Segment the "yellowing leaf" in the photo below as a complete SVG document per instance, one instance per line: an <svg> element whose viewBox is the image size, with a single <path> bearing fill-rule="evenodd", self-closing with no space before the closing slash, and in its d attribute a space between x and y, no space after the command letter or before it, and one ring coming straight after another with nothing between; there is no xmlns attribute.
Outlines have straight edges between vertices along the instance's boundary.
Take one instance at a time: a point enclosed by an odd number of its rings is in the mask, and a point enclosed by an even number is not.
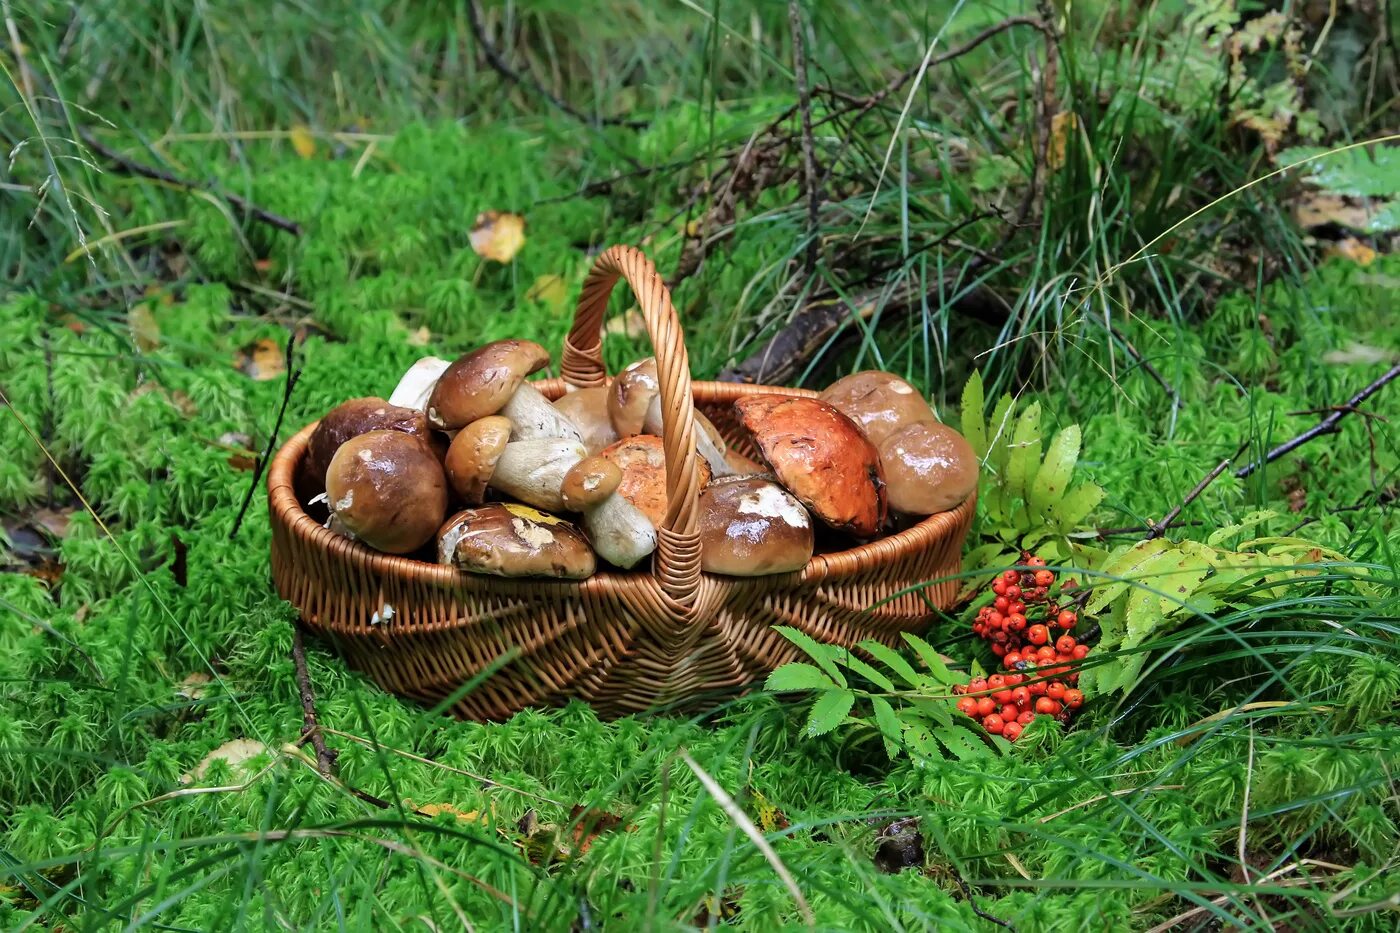
<svg viewBox="0 0 1400 933"><path fill-rule="evenodd" d="M509 263L525 243L524 218L516 214L493 211L487 211L478 215L470 234L470 242L474 251L484 259L502 263Z"/></svg>
<svg viewBox="0 0 1400 933"><path fill-rule="evenodd" d="M161 338L160 329L147 303L143 302L132 307L128 313L128 322L132 337L138 348L144 352L150 351L160 346Z"/></svg>
<svg viewBox="0 0 1400 933"><path fill-rule="evenodd" d="M285 373L286 367L283 349L277 342L269 338L261 338L242 348L235 357L234 366L256 381L269 381Z"/></svg>
<svg viewBox="0 0 1400 933"><path fill-rule="evenodd" d="M1346 237L1324 251L1324 255L1328 257L1338 257L1347 259L1361 266L1368 266L1377 259L1378 254L1374 249L1353 237Z"/></svg>
<svg viewBox="0 0 1400 933"><path fill-rule="evenodd" d="M765 834L790 827L790 822L782 810L770 803L762 793L752 789L751 793L757 810L757 823Z"/></svg>
<svg viewBox="0 0 1400 933"><path fill-rule="evenodd" d="M421 348L427 346L431 340L432 335L428 327L423 326L410 333L406 341L409 346Z"/></svg>
<svg viewBox="0 0 1400 933"><path fill-rule="evenodd" d="M567 295L567 288L562 276L551 274L546 274L537 278L527 291L526 296L527 300L542 303L554 310L559 310L565 303Z"/></svg>
<svg viewBox="0 0 1400 933"><path fill-rule="evenodd" d="M1362 232L1369 231L1376 211L1364 204L1336 194L1310 191L1301 195L1292 205L1293 219L1299 227L1305 229L1333 225Z"/></svg>
<svg viewBox="0 0 1400 933"><path fill-rule="evenodd" d="M310 129L303 124L297 124L291 127L289 137L293 148L301 159L310 159L316 154L317 144L314 136Z"/></svg>
<svg viewBox="0 0 1400 933"><path fill-rule="evenodd" d="M247 739L236 739L225 743L209 753L192 771L181 776L181 782L186 784L203 779L212 763L216 761L224 761L237 777L246 776L250 770L249 761L258 756L272 751L263 743Z"/></svg>
<svg viewBox="0 0 1400 933"><path fill-rule="evenodd" d="M463 811L451 804L425 804L414 808L414 812L426 816L433 817L443 813L452 814L459 822L468 823L486 822L487 816L478 811ZM412 801L405 801L409 806L413 806Z"/></svg>
<svg viewBox="0 0 1400 933"><path fill-rule="evenodd" d="M1048 167L1053 171L1059 170L1065 164L1068 140L1071 134L1077 130L1079 125L1077 114L1072 111L1059 111L1052 116L1048 151L1046 156Z"/></svg>
<svg viewBox="0 0 1400 933"><path fill-rule="evenodd" d="M626 311L622 316L610 318L605 327L605 333L612 335L618 335L633 339L645 336L647 332L645 322L638 309L634 306Z"/></svg>
<svg viewBox="0 0 1400 933"><path fill-rule="evenodd" d="M530 507L515 503L504 503L505 509L515 516L546 525L563 524L565 520L557 516L539 511Z"/></svg>
<svg viewBox="0 0 1400 933"><path fill-rule="evenodd" d="M198 672L189 675L176 687L175 692L177 696L192 700L199 700L204 694L206 686L212 681L208 674Z"/></svg>

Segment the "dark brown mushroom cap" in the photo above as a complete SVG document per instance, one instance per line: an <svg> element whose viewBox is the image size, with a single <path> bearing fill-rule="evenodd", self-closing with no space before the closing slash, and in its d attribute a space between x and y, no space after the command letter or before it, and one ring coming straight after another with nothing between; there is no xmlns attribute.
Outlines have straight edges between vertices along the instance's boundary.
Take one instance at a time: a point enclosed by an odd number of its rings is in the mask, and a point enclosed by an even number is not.
<svg viewBox="0 0 1400 933"><path fill-rule="evenodd" d="M549 363L549 354L540 344L525 340L500 340L482 346L460 357L445 370L430 394L426 411L429 425L446 430L457 430L476 420L496 413L508 402L526 376L543 368Z"/></svg>
<svg viewBox="0 0 1400 933"><path fill-rule="evenodd" d="M707 572L739 576L754 576L799 570L810 560L814 547L814 536L809 514L799 501L775 482L755 476L731 476L717 479L702 490L698 500L703 569Z"/></svg>
<svg viewBox="0 0 1400 933"><path fill-rule="evenodd" d="M846 376L827 387L820 395L821 399L836 408L860 426L872 444L878 447L889 434L907 424L936 418L932 409L915 387L896 375L874 370L868 370Z"/></svg>
<svg viewBox="0 0 1400 933"><path fill-rule="evenodd" d="M610 417L608 409L609 387L591 387L568 392L553 402L554 406L578 427L585 445L590 454L596 453L619 439Z"/></svg>
<svg viewBox="0 0 1400 933"><path fill-rule="evenodd" d="M426 444L411 435L391 430L376 430L354 437L339 447L327 471L327 497L336 525L354 538L384 553L409 554L430 541L441 524L447 505L447 487L442 465Z"/></svg>
<svg viewBox="0 0 1400 933"><path fill-rule="evenodd" d="M443 524L438 535L440 563L468 572L511 577L544 577L580 580L592 575L596 568L596 558L585 537L576 527L563 519L521 505L494 503L456 513Z"/></svg>
<svg viewBox="0 0 1400 933"><path fill-rule="evenodd" d="M778 480L826 525L862 538L874 537L887 516L884 483L877 451L854 422L832 406L815 398L774 395L755 395L739 399L734 405L744 428L750 432Z"/></svg>
<svg viewBox="0 0 1400 933"><path fill-rule="evenodd" d="M613 426L622 439L642 433L647 410L652 400L659 392L659 385L656 360L650 357L628 365L612 380L608 402L608 409Z"/></svg>
<svg viewBox="0 0 1400 933"><path fill-rule="evenodd" d="M899 512L915 515L929 515L952 508L962 502L977 488L979 463L973 449L960 433L936 421L928 420L910 424L889 435L880 447L880 457L886 480L890 507Z"/></svg>
<svg viewBox="0 0 1400 933"><path fill-rule="evenodd" d="M346 401L332 409L321 418L307 443L306 452L300 468L301 482L297 491L307 500L325 491L325 475L333 456L341 445L352 438L374 430L393 430L412 435L430 443L437 441L422 412L394 405L379 397L365 397Z"/></svg>
<svg viewBox="0 0 1400 933"><path fill-rule="evenodd" d="M497 462L510 438L512 427L508 419L501 416L489 416L471 423L459 431L451 443L444 464L448 481L452 489L462 501L469 505L481 504Z"/></svg>
<svg viewBox="0 0 1400 933"><path fill-rule="evenodd" d="M592 455L575 464L565 476L560 491L565 508L571 511L580 512L592 507L613 494L621 483L623 476L621 468L611 460L600 455Z"/></svg>
<svg viewBox="0 0 1400 933"><path fill-rule="evenodd" d="M599 453L619 467L623 475L616 492L647 516L653 526L659 528L663 523L668 501L663 439L653 435L636 435L616 442ZM697 458L701 486L708 482L712 474L704 459Z"/></svg>

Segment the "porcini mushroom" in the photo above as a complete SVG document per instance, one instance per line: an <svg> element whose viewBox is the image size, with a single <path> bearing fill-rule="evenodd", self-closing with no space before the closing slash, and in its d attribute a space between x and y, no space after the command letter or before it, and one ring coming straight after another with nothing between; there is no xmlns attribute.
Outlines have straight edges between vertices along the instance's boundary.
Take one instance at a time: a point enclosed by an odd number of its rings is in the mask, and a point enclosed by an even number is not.
<svg viewBox="0 0 1400 933"><path fill-rule="evenodd" d="M326 473L327 494L334 528L380 551L392 554L412 553L432 539L441 523L447 506L447 487L442 465L424 442L408 434L391 430L375 430L350 439L338 448Z"/></svg>
<svg viewBox="0 0 1400 933"><path fill-rule="evenodd" d="M777 483L756 476L730 476L717 479L703 489L698 499L702 565L706 572L739 576L754 576L800 570L810 559L814 549L814 537L809 515L801 503Z"/></svg>
<svg viewBox="0 0 1400 933"><path fill-rule="evenodd" d="M656 531L648 517L617 492L623 477L622 469L606 457L596 455L586 458L575 465L565 477L561 490L564 506L568 511L581 513L585 531L596 552L610 563L624 569L632 568L652 552L656 545Z"/></svg>
<svg viewBox="0 0 1400 933"><path fill-rule="evenodd" d="M334 455L341 445L352 438L374 430L393 430L414 436L430 444L440 443L429 427L422 411L396 405L379 397L365 397L346 401L327 412L320 420L308 440L305 455L300 468L302 480L298 491L308 499L324 492L326 471Z"/></svg>
<svg viewBox="0 0 1400 933"><path fill-rule="evenodd" d="M608 412L608 397L610 391L608 387L591 387L570 391L554 401L554 407L577 427L590 454L594 454L619 439Z"/></svg>
<svg viewBox="0 0 1400 933"><path fill-rule="evenodd" d="M564 478L571 468L588 455L581 440L565 438L544 438L518 441L513 440L506 444L499 455L489 483L491 487L527 504L548 511L558 511L564 508L561 489Z"/></svg>
<svg viewBox="0 0 1400 933"><path fill-rule="evenodd" d="M461 500L468 505L480 504L511 434L511 424L507 418L500 416L488 416L472 423L458 432L449 447L444 464L449 485Z"/></svg>
<svg viewBox="0 0 1400 933"><path fill-rule="evenodd" d="M978 460L971 446L959 432L936 421L926 420L910 424L890 434L879 448L891 509L910 515L929 515L952 508L962 502L976 489L978 482Z"/></svg>
<svg viewBox="0 0 1400 933"><path fill-rule="evenodd" d="M887 516L884 482L877 450L853 421L830 405L814 398L776 395L752 395L737 400L734 406L745 429L750 432L779 482L797 497L814 515L830 527L863 538L874 537Z"/></svg>
<svg viewBox="0 0 1400 933"><path fill-rule="evenodd" d="M874 370L868 370L849 375L834 382L821 393L820 398L840 411L860 426L872 444L879 446L889 434L908 424L936 418L932 408L919 392L905 380L893 374Z"/></svg>
<svg viewBox="0 0 1400 933"><path fill-rule="evenodd" d="M421 358L413 364L400 380L389 399L391 404L423 411L427 407L428 399L439 378L450 365L448 361L432 356Z"/></svg>
<svg viewBox="0 0 1400 933"><path fill-rule="evenodd" d="M614 462L622 472L622 479L616 491L643 513L655 528L663 524L668 502L664 447L661 437L643 434L622 439L601 451L598 455ZM708 466L702 458L698 463L699 479L702 487L709 481L711 474Z"/></svg>
<svg viewBox="0 0 1400 933"><path fill-rule="evenodd" d="M716 427L701 411L695 410L694 415L696 451L709 465L714 476L728 476L732 471L726 457L727 443ZM649 435L662 436L663 426L660 405L660 395L655 395L649 405L643 424L643 432Z"/></svg>
<svg viewBox="0 0 1400 933"><path fill-rule="evenodd" d="M656 360L650 357L630 364L612 380L608 403L609 414L613 425L619 436L623 438L641 434L647 411L653 399L659 392L659 385Z"/></svg>
<svg viewBox="0 0 1400 933"><path fill-rule="evenodd" d="M535 342L522 340L502 340L487 344L461 356L444 371L431 392L426 410L429 423L441 429L455 431L478 419L499 413L511 421L513 439L562 438L581 439L578 428L558 411L538 390L524 381L525 377L543 368L550 361L547 351Z"/></svg>
<svg viewBox="0 0 1400 933"><path fill-rule="evenodd" d="M438 562L468 572L509 577L541 577L581 579L592 575L596 568L596 559L585 538L573 525L561 518L515 504L492 504L457 512L443 524L438 536Z"/></svg>

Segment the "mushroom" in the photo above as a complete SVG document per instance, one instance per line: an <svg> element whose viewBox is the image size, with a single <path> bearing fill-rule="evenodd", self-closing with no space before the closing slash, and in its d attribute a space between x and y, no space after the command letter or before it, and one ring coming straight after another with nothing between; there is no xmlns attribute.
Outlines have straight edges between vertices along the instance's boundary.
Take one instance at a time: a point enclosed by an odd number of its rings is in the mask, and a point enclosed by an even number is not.
<svg viewBox="0 0 1400 933"><path fill-rule="evenodd" d="M525 377L543 368L550 361L547 351L537 343L521 340L502 340L484 345L460 357L446 369L433 387L426 410L429 423L435 427L450 431L458 430L478 419L499 413L511 421L513 439L561 438L582 439L578 429L536 389L524 381Z"/></svg>
<svg viewBox="0 0 1400 933"><path fill-rule="evenodd" d="M421 358L413 364L400 380L389 399L391 404L423 411L427 406L429 396L440 377L450 364L445 360L432 356Z"/></svg>
<svg viewBox="0 0 1400 933"><path fill-rule="evenodd" d="M660 437L642 434L623 439L604 449L597 455L612 461L623 473L617 492L644 514L654 527L659 528L663 524L668 502L667 483L665 469L664 445ZM702 459L699 463L700 483L702 487L709 481L711 475L708 465Z"/></svg>
<svg viewBox="0 0 1400 933"><path fill-rule="evenodd" d="M714 476L723 476L730 475L732 470L726 458L727 443L713 423L700 411L696 409L694 420L696 428L695 437L698 454L706 460ZM649 404L643 424L643 432L649 435L662 436L663 427L660 405L660 394L654 396Z"/></svg>
<svg viewBox="0 0 1400 933"><path fill-rule="evenodd" d="M596 568L596 559L585 538L573 525L561 518L519 505L493 503L457 512L443 524L438 535L438 562L464 571L510 577L542 577L581 579L592 575Z"/></svg>
<svg viewBox="0 0 1400 933"><path fill-rule="evenodd" d="M327 496L332 513L330 527L385 553L407 555L430 541L443 520L447 504L447 487L442 465L423 440L395 430L376 430L354 437L340 446L332 459L326 475Z"/></svg>
<svg viewBox="0 0 1400 933"><path fill-rule="evenodd" d="M589 454L580 440L565 438L544 438L527 440L513 440L506 444L500 453L489 481L490 486L524 503L548 511L558 511L564 508L561 489L564 478L571 468Z"/></svg>
<svg viewBox="0 0 1400 933"><path fill-rule="evenodd" d="M725 456L729 471L728 475L749 476L749 475L768 474L767 468L733 449L728 449Z"/></svg>
<svg viewBox="0 0 1400 933"><path fill-rule="evenodd" d="M814 398L764 394L744 397L734 403L742 426L751 433L778 480L825 524L864 539L875 535L887 516L884 482L877 450L853 421L832 406Z"/></svg>
<svg viewBox="0 0 1400 933"><path fill-rule="evenodd" d="M609 563L624 569L632 568L652 552L656 545L656 533L652 523L645 514L617 492L624 474L617 464L602 456L595 455L582 460L571 469L564 479L561 494L566 510L582 514L584 528L596 552Z"/></svg>
<svg viewBox="0 0 1400 933"><path fill-rule="evenodd" d="M756 476L729 476L715 480L701 492L698 500L702 566L706 572L738 576L754 576L799 570L810 560L814 549L814 537L809 514L798 500L776 483Z"/></svg>
<svg viewBox="0 0 1400 933"><path fill-rule="evenodd" d="M967 498L978 486L978 460L969 443L955 430L936 421L926 420L910 424L890 434L879 447L880 458L886 480L890 507L899 512L912 515L928 515L952 508Z"/></svg>
<svg viewBox="0 0 1400 933"><path fill-rule="evenodd" d="M472 423L457 433L448 450L444 463L447 479L452 489L462 501L469 505L478 505L483 501L485 491L511 435L511 424L507 418L500 416L488 416Z"/></svg>
<svg viewBox="0 0 1400 933"><path fill-rule="evenodd" d="M570 391L553 402L554 406L577 427L590 454L594 454L619 439L608 413L609 387L593 387Z"/></svg>
<svg viewBox="0 0 1400 933"><path fill-rule="evenodd" d="M612 382L608 402L608 408L611 421L619 436L623 438L643 433L643 426L649 406L659 392L656 360L650 357L628 365Z"/></svg>
<svg viewBox="0 0 1400 933"><path fill-rule="evenodd" d="M831 384L821 393L820 398L840 411L860 426L871 443L878 447L889 434L905 425L918 421L935 419L935 414L929 404L915 388L902 378L886 372L868 370L849 375Z"/></svg>
<svg viewBox="0 0 1400 933"><path fill-rule="evenodd" d="M378 397L364 397L350 400L338 405L321 418L308 440L305 455L301 465L299 491L307 501L325 491L326 471L338 448L352 438L374 430L395 430L414 436L430 444L440 444L439 437L431 431L422 412L411 408L401 407Z"/></svg>

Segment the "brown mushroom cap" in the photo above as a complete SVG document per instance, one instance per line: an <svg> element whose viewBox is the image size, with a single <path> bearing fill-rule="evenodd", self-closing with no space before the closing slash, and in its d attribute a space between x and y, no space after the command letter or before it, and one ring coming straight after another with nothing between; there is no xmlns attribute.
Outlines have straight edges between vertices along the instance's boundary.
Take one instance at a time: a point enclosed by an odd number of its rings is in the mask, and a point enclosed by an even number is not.
<svg viewBox="0 0 1400 933"><path fill-rule="evenodd" d="M566 520L520 505L494 503L456 513L442 525L438 535L440 563L469 572L511 577L541 577L580 579L593 575L597 561L583 534Z"/></svg>
<svg viewBox="0 0 1400 933"><path fill-rule="evenodd" d="M628 365L612 382L608 402L609 414L613 425L619 436L623 438L641 434L647 411L652 399L660 391L655 358L650 357Z"/></svg>
<svg viewBox="0 0 1400 933"><path fill-rule="evenodd" d="M392 430L376 430L354 437L339 447L326 473L327 493L335 524L354 538L384 553L397 554L411 553L430 541L441 523L447 507L447 487L442 465L424 442L410 435Z"/></svg>
<svg viewBox="0 0 1400 933"><path fill-rule="evenodd" d="M932 409L915 387L896 375L874 370L868 370L849 375L831 384L821 393L820 398L840 411L860 426L872 444L878 447L889 434L907 424L936 418Z"/></svg>
<svg viewBox="0 0 1400 933"><path fill-rule="evenodd" d="M565 476L561 488L561 494L566 510L581 512L597 504L615 492L623 479L622 469L610 459L594 454L577 463Z"/></svg>
<svg viewBox="0 0 1400 933"><path fill-rule="evenodd" d="M303 480L298 491L308 499L325 492L325 477L327 469L338 448L349 439L374 430L392 430L415 436L426 441L436 441L422 412L394 405L379 397L368 397L349 400L335 407L321 419L309 439L300 470Z"/></svg>
<svg viewBox="0 0 1400 933"><path fill-rule="evenodd" d="M452 441L445 460L446 476L453 491L468 505L481 504L497 462L510 438L512 427L508 419L501 416L488 416L472 423L460 430Z"/></svg>
<svg viewBox="0 0 1400 933"><path fill-rule="evenodd" d="M747 457L735 450L731 449L725 453L725 458L734 475L741 476L748 476L769 473L768 468Z"/></svg>
<svg viewBox="0 0 1400 933"><path fill-rule="evenodd" d="M619 441L602 450L599 455L610 460L619 467L623 475L616 492L645 514L654 527L662 527L668 503L663 439L652 435L637 435ZM701 487L708 482L712 474L707 463L697 458Z"/></svg>
<svg viewBox="0 0 1400 933"><path fill-rule="evenodd" d="M592 387L568 392L553 403L556 408L573 422L579 429L584 443L590 454L596 453L619 439L607 409L610 391L609 387Z"/></svg>
<svg viewBox="0 0 1400 933"><path fill-rule="evenodd" d="M928 515L952 508L963 501L977 488L979 463L973 449L960 433L936 421L927 420L910 424L889 435L879 448L891 509L914 515Z"/></svg>
<svg viewBox="0 0 1400 933"><path fill-rule="evenodd" d="M742 424L752 435L779 481L822 521L831 527L864 538L875 536L886 516L884 483L877 450L853 421L830 405L814 398L773 395L758 395L741 398L734 404Z"/></svg>
<svg viewBox="0 0 1400 933"><path fill-rule="evenodd" d="M510 400L525 377L545 367L549 361L549 353L540 345L528 340L500 340L482 346L458 358L441 375L430 394L426 411L429 425L446 430L457 430L476 420L496 413Z"/></svg>
<svg viewBox="0 0 1400 933"><path fill-rule="evenodd" d="M777 483L755 476L732 476L717 479L701 491L698 501L703 570L713 573L741 576L754 576L799 570L810 560L815 545L810 516L800 502Z"/></svg>

